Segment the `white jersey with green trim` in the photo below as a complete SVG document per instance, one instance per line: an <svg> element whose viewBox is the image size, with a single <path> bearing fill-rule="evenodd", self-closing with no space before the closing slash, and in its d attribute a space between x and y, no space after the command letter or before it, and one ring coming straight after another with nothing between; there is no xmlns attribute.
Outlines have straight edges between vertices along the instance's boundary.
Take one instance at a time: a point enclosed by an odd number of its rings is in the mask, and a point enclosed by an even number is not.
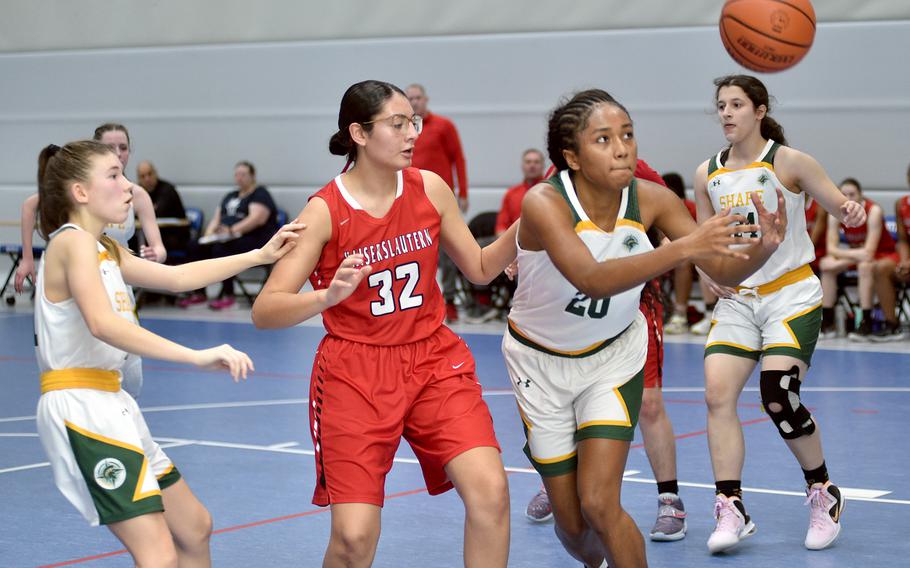
<svg viewBox="0 0 910 568"><path fill-rule="evenodd" d="M773 162L777 150L781 145L769 139L756 160L742 168L732 169L724 167L725 149L710 159L707 180L707 192L715 212L730 206L733 214L742 214L750 224L758 221L757 211L751 201L750 193L754 191L761 197L763 205L770 212L777 211L776 188L781 188L788 218L785 239L764 265L740 284L745 287L755 287L772 281L784 274L811 262L815 257L813 244L806 228L805 215L805 193L793 193L783 185L775 174ZM761 236L758 231L749 236Z"/></svg>
<svg viewBox="0 0 910 568"><path fill-rule="evenodd" d="M127 353L92 336L74 297L58 302L51 302L45 294L44 279L45 261L48 255L43 255L40 261L37 276L36 303L34 312L36 352L40 372L76 368L89 368L105 370L120 370ZM98 268L111 305L117 315L131 322L136 323L132 302L116 261L99 241L98 246ZM76 225L67 223L51 234L50 241L62 231L68 229L83 230Z"/></svg>
<svg viewBox="0 0 910 568"><path fill-rule="evenodd" d="M632 323L638 313L642 284L614 296L600 299L593 299L584 294L568 281L555 266L545 250L531 251L523 249L519 241L518 252L519 278L509 317L511 330L534 344L563 355L582 356L597 349L606 341L620 334ZM546 180L565 198L573 212L576 233L597 261L633 256L653 250L641 221L638 204L636 180L623 190L620 207L614 230L608 233L593 223L582 207L568 172L564 171Z"/></svg>

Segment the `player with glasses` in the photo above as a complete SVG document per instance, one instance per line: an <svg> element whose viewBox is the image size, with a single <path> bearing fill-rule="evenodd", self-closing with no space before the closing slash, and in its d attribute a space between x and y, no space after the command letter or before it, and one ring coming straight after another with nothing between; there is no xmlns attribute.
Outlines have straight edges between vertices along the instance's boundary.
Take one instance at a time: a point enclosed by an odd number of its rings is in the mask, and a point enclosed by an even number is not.
<svg viewBox="0 0 910 568"><path fill-rule="evenodd" d="M406 126L409 121L412 124L418 136L423 128L423 117L416 114L411 115L410 117L404 114L394 114L390 116L359 123L362 125L367 125L382 122L393 128L397 132L402 135L407 135Z"/></svg>
<svg viewBox="0 0 910 568"><path fill-rule="evenodd" d="M300 217L307 225L306 236L291 259L275 267L253 307L253 322L260 328L290 327L321 313L327 333L317 351L312 372L310 420L317 469L313 504L331 507L331 532L323 567L371 566L379 539L386 477L402 437L409 443L421 465L428 493L435 496L455 487L465 506L464 563L467 567L506 567L509 547L509 501L508 486L489 410L482 397L474 360L464 341L443 324L445 306L436 279L439 250L443 248L470 281L487 285L516 257L515 225L482 250L466 226L450 187L436 173L411 167L414 146L422 124L404 93L398 87L375 80L352 84L341 100L338 127L328 144L331 154L346 156L352 166L311 197ZM314 290L300 293L309 276Z"/></svg>

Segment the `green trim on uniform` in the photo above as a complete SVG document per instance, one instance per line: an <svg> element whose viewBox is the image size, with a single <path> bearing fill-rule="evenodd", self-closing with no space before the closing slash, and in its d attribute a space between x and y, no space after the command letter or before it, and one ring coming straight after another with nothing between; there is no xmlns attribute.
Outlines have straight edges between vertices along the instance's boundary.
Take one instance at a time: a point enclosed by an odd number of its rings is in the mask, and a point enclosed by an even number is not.
<svg viewBox="0 0 910 568"><path fill-rule="evenodd" d="M717 153L709 159L708 167L708 171L707 173L708 177L716 171L720 167L717 158Z"/></svg>
<svg viewBox="0 0 910 568"><path fill-rule="evenodd" d="M601 425L589 426L576 431L574 438L576 443L586 439L599 438L612 439L622 441L633 441L635 428L638 422L642 402L644 383L644 367L633 377L618 388L629 413L631 426Z"/></svg>
<svg viewBox="0 0 910 568"><path fill-rule="evenodd" d="M163 490L173 485L182 478L181 474L175 466L172 469L160 477L157 478L158 484L160 489Z"/></svg>
<svg viewBox="0 0 910 568"><path fill-rule="evenodd" d="M554 463L540 463L534 460L531 454L527 443L524 448L524 452L527 456L532 465L541 477L553 477L567 474L577 470L577 454L573 454L569 459Z"/></svg>
<svg viewBox="0 0 910 568"><path fill-rule="evenodd" d="M95 439L67 427L66 429L75 459L82 474L102 524L108 524L125 520L149 513L160 512L164 510L162 499L158 493L133 501L146 459L143 453ZM151 475L150 470L145 473Z"/></svg>
<svg viewBox="0 0 910 568"><path fill-rule="evenodd" d="M822 315L822 309L819 305L817 308L789 322L789 326L795 335L800 346L799 349L791 347L773 347L764 351L764 355L783 355L798 358L809 366L816 346L821 327Z"/></svg>
<svg viewBox="0 0 910 568"><path fill-rule="evenodd" d="M762 355L761 351L757 351L743 349L727 345L713 345L705 348L704 357L706 357L712 354L724 354L742 357L758 361Z"/></svg>
<svg viewBox="0 0 910 568"><path fill-rule="evenodd" d="M571 210L573 217L573 226L580 222L581 218L578 214L569 198L565 187L560 177L560 172L556 171L551 177L546 180L546 183L549 183L565 200ZM571 172L567 175L572 176Z"/></svg>
<svg viewBox="0 0 910 568"><path fill-rule="evenodd" d="M778 142L774 141L771 147L767 153L763 158L762 161L773 165L775 156L777 151L781 146Z"/></svg>
<svg viewBox="0 0 910 568"><path fill-rule="evenodd" d="M563 358L576 359L588 357L599 352L613 343L625 333L632 325L631 323L629 326L614 336L581 353L574 354L570 354L552 350L531 340L517 332L511 325L507 325L508 332L520 343L535 350L549 355Z"/></svg>
<svg viewBox="0 0 910 568"><path fill-rule="evenodd" d="M531 453L528 438L529 431L526 423L522 420L522 426L526 441L523 450L531 464L541 477L552 477L567 474L577 469L577 454L573 454L571 457L559 462L546 464L535 461Z"/></svg>
<svg viewBox="0 0 910 568"><path fill-rule="evenodd" d="M642 223L637 192L637 180L633 177L628 187L628 196L626 209L622 218L636 222L640 224Z"/></svg>

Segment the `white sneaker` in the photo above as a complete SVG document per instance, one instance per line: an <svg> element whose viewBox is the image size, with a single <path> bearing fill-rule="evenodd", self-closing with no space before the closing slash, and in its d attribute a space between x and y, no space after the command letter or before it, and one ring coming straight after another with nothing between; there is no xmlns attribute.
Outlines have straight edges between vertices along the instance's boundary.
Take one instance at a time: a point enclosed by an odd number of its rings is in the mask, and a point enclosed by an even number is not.
<svg viewBox="0 0 910 568"><path fill-rule="evenodd" d="M837 538L841 529L840 517L845 507L845 500L838 488L829 481L824 485L816 484L807 489L807 498L805 504L809 506L810 512L809 526L805 540L806 548L812 550L821 550L831 545Z"/></svg>
<svg viewBox="0 0 910 568"><path fill-rule="evenodd" d="M710 553L714 554L725 551L733 547L745 538L755 533L756 527L750 518L744 512L741 501L718 494L715 501L714 515L717 522L715 529L708 539L707 544ZM739 501L739 508L734 504Z"/></svg>
<svg viewBox="0 0 910 568"><path fill-rule="evenodd" d="M701 320L691 326L689 330L693 335L706 336L709 332L713 323L711 317L707 316Z"/></svg>
<svg viewBox="0 0 910 568"><path fill-rule="evenodd" d="M674 313L669 321L664 326L664 333L672 335L683 334L688 331L688 323L686 315Z"/></svg>

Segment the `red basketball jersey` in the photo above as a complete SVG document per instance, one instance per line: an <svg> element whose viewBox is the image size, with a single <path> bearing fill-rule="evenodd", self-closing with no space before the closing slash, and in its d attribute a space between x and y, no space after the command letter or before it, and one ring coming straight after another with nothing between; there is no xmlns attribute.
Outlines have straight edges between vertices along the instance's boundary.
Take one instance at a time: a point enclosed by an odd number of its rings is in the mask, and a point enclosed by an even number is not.
<svg viewBox="0 0 910 568"><path fill-rule="evenodd" d="M858 248L864 246L867 236L868 228L868 221L861 226L850 228L841 223L840 227L844 234L846 241L850 248ZM893 237L887 228L883 217L881 223L881 234L876 253L890 253L895 251L895 243ZM867 218L872 207L877 204L873 201L866 198L863 203Z"/></svg>
<svg viewBox="0 0 910 568"><path fill-rule="evenodd" d="M444 319L444 303L436 279L439 249L440 215L426 194L420 169L408 168L398 173L398 187L394 204L383 218L375 218L365 212L345 188L339 176L312 196L323 199L328 206L332 221L332 235L323 250L310 281L316 291L328 288L340 264L347 256L357 253L364 255L366 263L372 265L372 272L349 298L322 313L324 325L329 334L353 341L378 345L398 345L424 339L438 329Z"/></svg>

